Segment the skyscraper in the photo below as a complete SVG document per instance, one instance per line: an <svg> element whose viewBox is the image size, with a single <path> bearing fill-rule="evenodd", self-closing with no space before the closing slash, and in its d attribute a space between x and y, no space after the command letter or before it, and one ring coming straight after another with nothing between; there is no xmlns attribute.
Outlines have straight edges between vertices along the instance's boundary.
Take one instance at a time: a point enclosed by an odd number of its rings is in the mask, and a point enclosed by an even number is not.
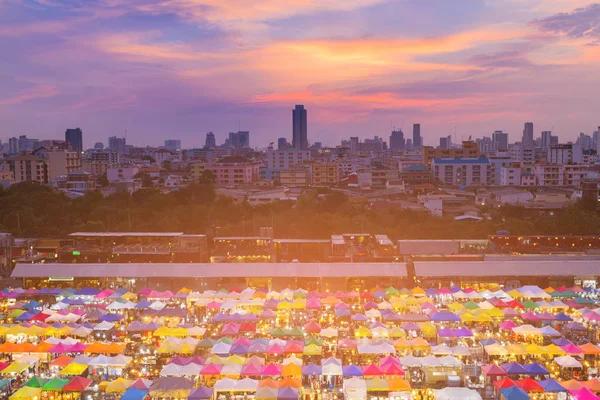
<svg viewBox="0 0 600 400"><path fill-rule="evenodd" d="M249 147L249 131L240 131L236 132L230 132L229 135L229 145L235 148L240 148Z"/></svg>
<svg viewBox="0 0 600 400"><path fill-rule="evenodd" d="M304 150L308 149L307 126L307 111L303 105L296 105L294 110L292 110L293 116L293 132L292 145L295 149L300 150Z"/></svg>
<svg viewBox="0 0 600 400"><path fill-rule="evenodd" d="M181 140L177 139L166 139L165 142L165 146L164 146L166 149L171 151L174 152L181 150Z"/></svg>
<svg viewBox="0 0 600 400"><path fill-rule="evenodd" d="M391 132L390 141L390 149L393 150L405 150L405 141L404 134L402 130L395 130Z"/></svg>
<svg viewBox="0 0 600 400"><path fill-rule="evenodd" d="M282 137L280 138L278 138L278 147L277 145L278 150L284 150L288 148L289 147L289 143L288 143L286 138Z"/></svg>
<svg viewBox="0 0 600 400"><path fill-rule="evenodd" d="M534 136L533 129L534 131L533 123L531 122L526 122L524 126L522 141L523 146L530 148L534 146L534 139L533 134Z"/></svg>
<svg viewBox="0 0 600 400"><path fill-rule="evenodd" d="M508 133L503 132L499 130L495 131L492 135L492 142L496 144L496 150L499 151L507 151L508 149Z"/></svg>
<svg viewBox="0 0 600 400"><path fill-rule="evenodd" d="M12 154L15 154L19 152L19 139L16 137L11 137L13 138L9 138L8 147L8 152Z"/></svg>
<svg viewBox="0 0 600 400"><path fill-rule="evenodd" d="M77 127L78 128L70 128L66 130L65 135L65 140L70 147L75 151L81 153L83 150L82 132L81 128Z"/></svg>
<svg viewBox="0 0 600 400"><path fill-rule="evenodd" d="M406 142L406 150L409 151L413 150L413 148L412 139L407 139Z"/></svg>
<svg viewBox="0 0 600 400"><path fill-rule="evenodd" d="M423 144L420 132L420 124L413 124L413 134L412 145L414 149L416 149L421 148Z"/></svg>
<svg viewBox="0 0 600 400"><path fill-rule="evenodd" d="M215 136L213 132L208 132L206 135L205 143L205 147L210 149L211 148L215 148L216 146L216 141Z"/></svg>
<svg viewBox="0 0 600 400"><path fill-rule="evenodd" d="M108 138L108 147L110 151L115 152L119 154L126 154L127 150L126 143L126 139L124 138L119 138L115 136Z"/></svg>
<svg viewBox="0 0 600 400"><path fill-rule="evenodd" d="M547 149L550 147L551 142L552 132L550 131L542 131L541 134L541 147Z"/></svg>

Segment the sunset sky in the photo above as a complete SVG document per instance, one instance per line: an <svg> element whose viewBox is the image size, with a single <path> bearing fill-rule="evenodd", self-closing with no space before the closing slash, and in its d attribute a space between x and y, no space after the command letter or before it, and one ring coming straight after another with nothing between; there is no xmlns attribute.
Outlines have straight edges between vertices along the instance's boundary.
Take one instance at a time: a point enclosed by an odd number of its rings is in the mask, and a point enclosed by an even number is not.
<svg viewBox="0 0 600 400"><path fill-rule="evenodd" d="M162 144L165 138L181 138L185 147L202 146L206 132L213 131L221 144L228 132L241 128L251 130L251 146L263 146L281 136L291 140L291 110L296 103L308 108L308 140L334 144L350 136L389 136L391 125L410 133L412 122L420 122L425 144L438 144L438 138L456 132L457 140L488 135L498 128L509 132L510 141L520 140L524 121L534 121L536 137L543 130L552 130L565 142L582 132L590 134L600 125L600 3L576 0L85 0L0 0L0 139L23 134L38 138L63 138L65 127L82 127L86 147L127 130L130 145Z"/></svg>

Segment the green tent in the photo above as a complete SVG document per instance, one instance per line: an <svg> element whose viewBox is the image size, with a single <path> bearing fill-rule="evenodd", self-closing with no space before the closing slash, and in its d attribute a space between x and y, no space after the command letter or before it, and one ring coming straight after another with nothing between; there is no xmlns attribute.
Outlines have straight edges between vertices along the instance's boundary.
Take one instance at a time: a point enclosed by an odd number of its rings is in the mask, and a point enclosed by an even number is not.
<svg viewBox="0 0 600 400"><path fill-rule="evenodd" d="M464 304L464 306L467 309L472 310L480 308L475 302L471 301L468 302Z"/></svg>
<svg viewBox="0 0 600 400"><path fill-rule="evenodd" d="M318 346L322 346L323 340L319 338L309 337L310 338L306 338L304 342L305 342L305 346L307 346L313 344Z"/></svg>
<svg viewBox="0 0 600 400"><path fill-rule="evenodd" d="M37 388L41 388L50 380L48 379L42 378L35 376L31 378L23 385L28 387Z"/></svg>
<svg viewBox="0 0 600 400"><path fill-rule="evenodd" d="M42 386L42 390L47 391L59 391L71 380L67 379L62 379L55 377Z"/></svg>
<svg viewBox="0 0 600 400"><path fill-rule="evenodd" d="M534 302L530 300L525 300L527 301L522 302L522 305L527 309L535 309L540 307Z"/></svg>
<svg viewBox="0 0 600 400"><path fill-rule="evenodd" d="M286 332L281 328L275 328L271 333L272 336L275 337L281 337L286 336Z"/></svg>
<svg viewBox="0 0 600 400"><path fill-rule="evenodd" d="M226 343L230 345L233 344L234 340L232 338L226 337L221 337L220 340L219 338L215 344L220 343Z"/></svg>
<svg viewBox="0 0 600 400"><path fill-rule="evenodd" d="M386 295L389 296L394 295L398 295L399 293L398 289L397 289L393 287L389 287L384 291L386 291Z"/></svg>
<svg viewBox="0 0 600 400"><path fill-rule="evenodd" d="M211 348L216 344L216 340L208 337L199 341L198 345L196 346L199 348Z"/></svg>
<svg viewBox="0 0 600 400"><path fill-rule="evenodd" d="M303 337L304 335L301 329L297 327L295 327L293 328L285 331L287 336L298 337Z"/></svg>

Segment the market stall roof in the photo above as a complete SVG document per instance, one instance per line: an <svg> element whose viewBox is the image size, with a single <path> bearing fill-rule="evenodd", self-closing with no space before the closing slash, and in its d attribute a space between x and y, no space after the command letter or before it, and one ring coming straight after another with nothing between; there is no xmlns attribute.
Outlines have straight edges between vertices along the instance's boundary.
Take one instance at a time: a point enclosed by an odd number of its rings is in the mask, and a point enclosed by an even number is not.
<svg viewBox="0 0 600 400"><path fill-rule="evenodd" d="M236 265L231 263L214 263L210 264L202 263L189 264L179 263L165 264L161 263L93 264L70 264L57 263L55 264L17 264L11 275L14 278L46 278L50 277L109 278L123 277L130 278L138 278L161 277L165 278L190 277L331 277L363 276L407 277L405 263L255 263L251 269L240 268Z"/></svg>

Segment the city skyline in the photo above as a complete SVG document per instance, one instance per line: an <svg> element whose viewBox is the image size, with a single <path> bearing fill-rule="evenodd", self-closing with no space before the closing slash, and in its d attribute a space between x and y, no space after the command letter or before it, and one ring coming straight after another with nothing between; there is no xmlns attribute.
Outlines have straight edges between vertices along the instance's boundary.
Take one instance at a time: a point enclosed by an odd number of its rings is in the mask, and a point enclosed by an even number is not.
<svg viewBox="0 0 600 400"><path fill-rule="evenodd" d="M0 66L0 81L4 90L0 98L1 138L24 135L41 139L61 138L67 128L81 126L85 148L127 132L128 143L135 145L161 145L166 138L181 139L185 147L202 147L207 132L214 131L220 144L229 132L250 130L253 146L263 147L280 137L293 138L288 109L302 103L310 113L308 140L335 144L348 137L388 137L394 127L402 129L408 139L413 123L420 123L424 145L436 145L440 137L451 135L453 140L490 136L497 130L508 132L511 143L520 139L524 121L535 122L535 137L548 130L565 142L576 140L580 132L591 135L599 124L595 107L600 81L595 76L600 54L600 4L587 1L466 1L461 3L369 0L288 3L268 1L260 7L249 7L245 1L128 2L120 1L84 3L41 1L24 3L0 2L0 47L12 60Z"/></svg>

